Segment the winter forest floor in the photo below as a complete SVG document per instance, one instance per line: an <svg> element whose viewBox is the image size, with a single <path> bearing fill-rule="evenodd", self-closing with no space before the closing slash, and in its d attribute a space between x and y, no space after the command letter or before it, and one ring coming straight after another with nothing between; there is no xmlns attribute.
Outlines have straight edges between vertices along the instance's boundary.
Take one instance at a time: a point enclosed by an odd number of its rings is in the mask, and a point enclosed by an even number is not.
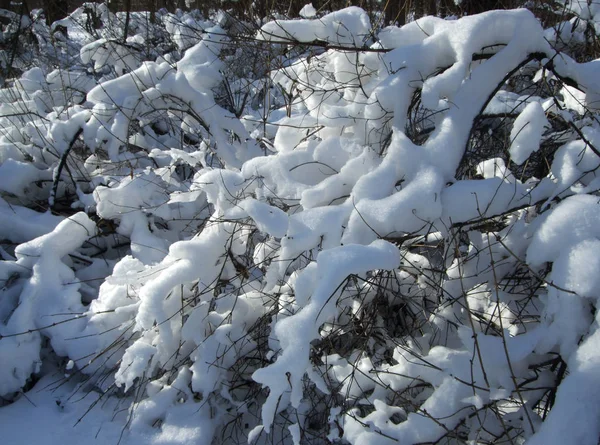
<svg viewBox="0 0 600 445"><path fill-rule="evenodd" d="M382 14L353 7L331 12L306 5L295 20L276 13L262 20L238 20L220 10L205 18L198 12L112 13L105 4L86 4L49 28L39 10L23 16L0 9L0 378L0 443L10 445L229 444L473 445L478 444L597 445L600 434L600 50L600 5L581 1L533 2L537 16L525 8L458 17L421 17L402 26L384 26Z"/></svg>

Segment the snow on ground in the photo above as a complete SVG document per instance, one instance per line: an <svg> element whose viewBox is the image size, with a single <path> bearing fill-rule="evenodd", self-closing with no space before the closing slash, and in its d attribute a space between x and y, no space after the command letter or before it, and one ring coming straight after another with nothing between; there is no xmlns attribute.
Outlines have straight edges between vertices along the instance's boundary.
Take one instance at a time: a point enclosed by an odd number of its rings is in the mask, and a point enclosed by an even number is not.
<svg viewBox="0 0 600 445"><path fill-rule="evenodd" d="M77 382L77 378L67 381L58 373L49 372L30 390L24 394L14 403L0 409L0 428L3 444L12 445L68 445L85 444L108 445L139 445L143 444L154 445L205 445L206 427L210 431L211 425L202 425L193 413L179 418L177 425L159 430L148 427L134 429L128 428L128 408L131 398L101 398L101 394Z"/></svg>
<svg viewBox="0 0 600 445"><path fill-rule="evenodd" d="M34 388L29 391L16 402L0 409L0 427L3 443L18 445L49 445L85 443L114 444L118 442L124 422L121 415L114 420L112 418L115 401L109 401L105 408L98 407L92 411L78 423L79 418L87 411L92 403L99 397L98 393L92 392L85 397L83 393L72 393L76 386L71 383L60 386L54 382L62 376L50 374L39 381ZM126 434L124 443L137 443L133 437L131 442ZM148 438L138 437L144 441L139 443L145 443Z"/></svg>

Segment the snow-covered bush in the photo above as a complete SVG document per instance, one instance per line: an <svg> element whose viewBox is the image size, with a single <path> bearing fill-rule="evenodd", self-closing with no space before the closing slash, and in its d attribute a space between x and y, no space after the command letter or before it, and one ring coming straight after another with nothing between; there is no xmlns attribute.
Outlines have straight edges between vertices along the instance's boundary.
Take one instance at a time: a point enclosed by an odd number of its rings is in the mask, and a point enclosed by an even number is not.
<svg viewBox="0 0 600 445"><path fill-rule="evenodd" d="M60 70L30 69L1 92L0 115L0 281L0 397L11 398L40 373L47 357L61 357L65 371L95 388L101 397L129 396L129 425L132 430L171 429L187 425L203 443L469 443L596 444L600 432L598 311L600 252L598 243L600 131L596 101L600 92L599 62L578 63L568 53L581 40L574 22L567 40L564 23L545 31L529 10L495 11L451 21L429 16L404 26L375 30L364 10L353 7L312 19L269 21L244 48L236 46L243 38L197 16L161 15L159 24L140 21L127 39L103 34L79 40L80 66ZM148 44L155 27L161 28L163 46ZM597 15L579 13L579 19L592 22ZM183 29L198 30L195 41Z"/></svg>

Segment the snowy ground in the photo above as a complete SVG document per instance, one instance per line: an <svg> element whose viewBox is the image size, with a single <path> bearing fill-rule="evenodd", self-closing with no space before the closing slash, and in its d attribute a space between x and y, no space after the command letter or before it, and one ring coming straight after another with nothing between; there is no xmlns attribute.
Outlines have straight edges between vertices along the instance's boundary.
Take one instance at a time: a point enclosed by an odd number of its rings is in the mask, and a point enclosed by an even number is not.
<svg viewBox="0 0 600 445"><path fill-rule="evenodd" d="M87 394L76 391L76 387L73 383L59 384L55 383L60 376L48 375L40 380L36 385L13 404L0 408L0 428L3 443L7 445L62 445L94 443L100 445L114 445L118 442L126 420L126 415L119 413L113 419L116 402L112 399L105 404L99 404L79 421L82 416L98 398L99 394L92 392ZM125 432L121 444L164 443L169 442L155 442L142 435L135 435Z"/></svg>
<svg viewBox="0 0 600 445"><path fill-rule="evenodd" d="M0 408L0 431L3 445L115 445L119 443L123 445L205 445L199 420L192 418L181 418L181 425L171 428L148 428L147 431L133 430L127 428L128 408L131 398L105 398L100 400L100 393L93 391L88 391L84 385L74 383L78 379L65 380L59 373L49 373L38 382L33 388L23 395L13 404Z"/></svg>

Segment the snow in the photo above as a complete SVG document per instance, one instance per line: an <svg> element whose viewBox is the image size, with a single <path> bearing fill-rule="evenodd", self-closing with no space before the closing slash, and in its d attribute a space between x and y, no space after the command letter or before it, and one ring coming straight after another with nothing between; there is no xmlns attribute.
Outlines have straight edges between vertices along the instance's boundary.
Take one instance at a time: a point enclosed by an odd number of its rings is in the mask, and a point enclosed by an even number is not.
<svg viewBox="0 0 600 445"><path fill-rule="evenodd" d="M274 328L276 336L281 346L282 352L273 365L254 371L253 380L270 388L269 396L262 409L262 415L265 431L269 432L281 397L291 385L291 394L290 401L293 406L298 407L302 398L301 380L309 364L309 343L318 337L318 327L335 313L335 301L332 297L348 274L358 274L375 269L393 269L400 263L397 249L389 243L378 240L367 246L355 245L346 245L331 249L322 253L317 260L318 271L317 282L309 304L297 313L278 322Z"/></svg>
<svg viewBox="0 0 600 445"><path fill-rule="evenodd" d="M16 196L24 196L24 191L30 184L43 179L47 180L52 177L51 173L48 171L39 170L29 163L20 162L12 159L7 159L0 167L0 191L8 192Z"/></svg>
<svg viewBox="0 0 600 445"><path fill-rule="evenodd" d="M304 18L308 19L312 18L316 16L317 12L312 3L310 3L303 6L299 13L300 16Z"/></svg>
<svg viewBox="0 0 600 445"><path fill-rule="evenodd" d="M534 267L545 261L553 261L553 269L549 278L555 286L550 288L548 294L548 329L542 347L545 351L558 342L569 367L569 374L558 389L557 403L537 434L530 440L531 444L570 442L585 444L594 444L600 432L597 397L600 392L600 384L593 375L600 358L598 351L600 346L599 315L595 316L595 324L581 322L592 318L588 298L597 305L600 286L597 270L600 265L597 221L600 214L598 198L587 195L569 197L554 209L542 224L527 252L527 261ZM583 342L578 346L581 336L585 336ZM564 419L570 423L563 424Z"/></svg>
<svg viewBox="0 0 600 445"><path fill-rule="evenodd" d="M114 444L133 445L143 443L154 445L175 445L183 443L203 443L202 438L211 435L212 423L205 409L189 412L175 411L166 418L161 430L157 432L150 426L142 426L124 431L123 427L127 419L127 412L122 409L123 405L116 399L103 399L99 393L87 390L85 384L72 381L66 381L55 370L37 383L35 387L13 404L2 408L0 419L0 427L3 432L3 440L13 445L38 444L68 444L83 443ZM32 412L35 416L35 428L32 424Z"/></svg>
<svg viewBox="0 0 600 445"><path fill-rule="evenodd" d="M259 230L275 237L280 238L284 237L287 231L288 223L288 216L282 211L279 208L248 198L238 204L239 207L244 210L247 215L255 222ZM227 216L233 217L232 212Z"/></svg>
<svg viewBox="0 0 600 445"><path fill-rule="evenodd" d="M539 148L540 140L544 131L549 125L542 107L538 102L530 102L524 109L516 120L511 131L511 145L509 150L512 161L519 165L523 164L528 157Z"/></svg>
<svg viewBox="0 0 600 445"><path fill-rule="evenodd" d="M571 1L565 7L579 18L547 31L529 10L493 11L455 19L425 17L404 26L379 29L367 12L355 6L327 13L305 4L298 20L275 16L250 37L222 11L209 19L195 12L132 13L130 35L123 42L120 19L104 5L85 4L61 22L75 38L60 37L33 13L31 31L39 52L18 62L19 77L0 88L0 368L0 425L6 443L199 443L318 443L326 439L364 445L438 442L457 429L472 443L492 443L502 437L519 444L596 444L600 429L600 380L594 372L600 363L600 247L598 61L576 62L600 16L600 7ZM91 7L104 26L90 30ZM10 37L25 24L18 22L2 30Z"/></svg>
<svg viewBox="0 0 600 445"><path fill-rule="evenodd" d="M62 218L51 214L50 212L40 213L19 205L10 204L0 197L0 230L2 236L15 243L22 243L38 237L52 231L58 225ZM16 226L20 230L13 230Z"/></svg>
<svg viewBox="0 0 600 445"><path fill-rule="evenodd" d="M365 11L357 7L349 7L326 15L316 20L305 19L295 20L279 20L270 22L262 26L256 37L271 42L283 43L292 41L307 42L318 40L338 45L344 45L362 47L369 37L370 31L370 21ZM310 12L309 8L305 12Z"/></svg>

